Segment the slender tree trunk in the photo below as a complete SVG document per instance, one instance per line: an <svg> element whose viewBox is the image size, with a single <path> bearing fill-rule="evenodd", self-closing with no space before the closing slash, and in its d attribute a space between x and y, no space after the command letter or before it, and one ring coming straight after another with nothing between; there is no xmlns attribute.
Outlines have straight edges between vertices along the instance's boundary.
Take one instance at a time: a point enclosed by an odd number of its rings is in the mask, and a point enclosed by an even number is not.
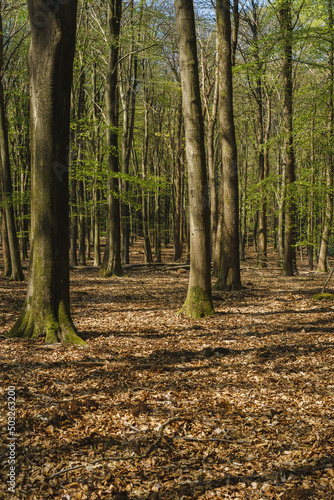
<svg viewBox="0 0 334 500"><path fill-rule="evenodd" d="M174 155L174 160L173 164L174 172L174 177L173 194L174 199L173 222L174 259L174 261L178 261L182 255L183 240L182 235L182 219L183 197L183 185L182 178L183 174L182 169L182 143L181 145L183 125L182 114L182 100L180 100L177 115L176 153Z"/></svg>
<svg viewBox="0 0 334 500"><path fill-rule="evenodd" d="M217 68L215 74L215 82L212 109L211 115L208 114L207 137L207 156L210 192L210 203L211 225L211 246L213 254L212 258L214 265L217 263L217 257L214 253L216 249L217 229L217 207L218 203L217 196L217 185L215 175L215 156L214 135L217 115L218 99L218 56L217 59Z"/></svg>
<svg viewBox="0 0 334 500"><path fill-rule="evenodd" d="M296 239L296 227L295 220L296 216L295 195L295 159L293 139L293 91L292 68L292 30L291 7L291 0L283 0L278 13L283 44L283 71L284 93L283 119L284 127L284 153L286 173L286 196L285 203L286 207L285 216L285 240L283 270L284 276L293 276L296 265L296 251L295 247Z"/></svg>
<svg viewBox="0 0 334 500"><path fill-rule="evenodd" d="M241 289L239 243L239 208L237 152L234 124L231 49L231 33L230 4L229 0L217 0L216 7L219 60L219 115L222 150L222 169L220 193L219 197L220 201L218 226L217 241L220 251L220 266L215 289L231 289L236 290Z"/></svg>
<svg viewBox="0 0 334 500"><path fill-rule="evenodd" d="M69 195L68 180L68 155L71 89L75 40L77 0L71 0L65 3L57 4L57 8L50 10L43 0L27 0L31 31L31 43L29 53L32 146L31 154L32 176L32 199L31 226L32 240L29 281L25 303L17 321L9 333L10 337L36 338L46 335L46 342L55 343L60 340L65 343L86 344L77 334L70 315L69 274L69 225L68 202Z"/></svg>
<svg viewBox="0 0 334 500"><path fill-rule="evenodd" d="M134 49L134 24L133 19L134 5L134 1L130 0L131 20L132 40L129 59L129 64L128 77L120 80L120 94L123 110L123 124L122 147L122 172L126 177L129 173L129 168L133 141L135 118L136 97L138 81L137 75L138 71L138 59ZM129 264L130 233L130 212L128 203L125 199L121 204L122 228L122 258L124 264ZM125 179L121 182L123 197L127 196L129 180Z"/></svg>
<svg viewBox="0 0 334 500"><path fill-rule="evenodd" d="M314 178L315 159L314 148L314 132L315 124L313 115L311 123L311 147L310 164L311 176L310 193L308 201L309 210L308 211L308 222L307 233L308 243L307 247L308 261L309 270L313 270L314 266L314 203L314 192L315 194L314 183L315 179Z"/></svg>
<svg viewBox="0 0 334 500"><path fill-rule="evenodd" d="M74 267L78 265L77 256L77 240L78 234L77 227L77 193L76 166L77 152L74 143L74 138L75 136L73 128L70 131L70 144L69 161L71 174L70 177L70 244L70 266ZM71 117L74 122L75 116L74 97L72 88L71 99Z"/></svg>
<svg viewBox="0 0 334 500"><path fill-rule="evenodd" d="M4 274L7 278L11 276L11 264L10 253L8 235L6 221L5 208L3 204L1 211L2 209L1 220L1 224L2 246L3 250L4 268Z"/></svg>
<svg viewBox="0 0 334 500"><path fill-rule="evenodd" d="M3 193L2 197L4 202L7 232L11 264L11 279L17 281L22 281L24 278L21 265L20 255L15 223L15 218L13 204L13 194L11 172L9 151L8 138L8 133L6 121L3 85L3 40L2 17L0 10L0 149L2 173L2 183Z"/></svg>
<svg viewBox="0 0 334 500"><path fill-rule="evenodd" d="M142 223L143 227L144 249L145 263L152 263L153 261L150 239L149 232L149 204L146 193L145 189L142 189ZM142 162L142 178L145 182L147 175L147 169L148 147L149 136L148 131L148 119L149 115L148 111L147 94L145 83L145 76L144 77L144 135L143 139ZM143 74L145 75L145 61L143 61Z"/></svg>
<svg viewBox="0 0 334 500"><path fill-rule="evenodd" d="M334 83L334 48L333 25L333 9L332 0L327 0L328 16L328 24L330 41L330 45L328 59L329 81L328 115L328 147L326 167L326 206L324 227L322 233L319 257L317 270L321 272L328 272L327 259L327 253L333 217L333 161L334 129L333 95Z"/></svg>
<svg viewBox="0 0 334 500"><path fill-rule="evenodd" d="M211 259L210 236L210 212L205 190L207 183L203 120L202 116L195 29L194 11L192 0L175 0L181 81L183 110L185 129L186 150L188 167L188 175L190 226L190 273L188 291L185 303L180 312L197 319L214 313L211 294Z"/></svg>
<svg viewBox="0 0 334 500"><path fill-rule="evenodd" d="M107 139L109 175L108 182L108 193L107 197L108 205L108 220L107 235L108 241L103 264L103 272L105 276L118 275L122 275L121 252L121 237L120 214L119 191L119 182L117 176L119 169L118 142L118 92L117 94L118 72L119 35L120 29L121 11L122 5L121 0L109 0L108 11L109 28L111 37L110 44L108 68L106 94Z"/></svg>
<svg viewBox="0 0 334 500"><path fill-rule="evenodd" d="M244 172L242 186L242 200L241 204L242 224L241 236L240 249L240 260L243 261L245 260L245 250L247 231L247 210L246 206L247 198L247 185L248 167L247 156L246 156L244 162ZM246 151L246 155L247 155L247 150L245 147Z"/></svg>
<svg viewBox="0 0 334 500"><path fill-rule="evenodd" d="M97 102L98 96L96 86L96 62L94 62L92 72L92 97L93 101L92 110L92 115L94 126L94 139L95 161L96 163L93 190L93 219L92 223L93 227L94 251L94 266L98 267L101 263L100 232L100 209L99 205L100 199L100 192L98 178L100 167L100 129L98 121L97 110L98 109Z"/></svg>
<svg viewBox="0 0 334 500"><path fill-rule="evenodd" d="M277 194L278 212L279 213L278 220L278 266L281 267L283 266L284 256L284 202L286 194L286 170L283 164L282 178L280 190ZM280 160L278 157L278 169L280 172Z"/></svg>
<svg viewBox="0 0 334 500"><path fill-rule="evenodd" d="M162 197L161 198L159 185L156 185L154 193L154 248L155 258L156 262L161 262L161 220L160 209ZM157 179L160 177L160 161L157 146L154 155L155 155L154 168L154 173Z"/></svg>
<svg viewBox="0 0 334 500"><path fill-rule="evenodd" d="M80 71L80 76L78 108L78 113L77 117L78 121L77 131L77 135L76 139L78 144L77 161L76 169L79 176L76 184L77 190L76 194L77 204L77 210L78 214L77 218L78 228L78 262L80 266L86 266L86 260L85 244L86 236L86 219L84 183L83 177L84 163L84 143L82 135L82 121L84 113L84 108L85 96L84 98L85 72L83 65Z"/></svg>

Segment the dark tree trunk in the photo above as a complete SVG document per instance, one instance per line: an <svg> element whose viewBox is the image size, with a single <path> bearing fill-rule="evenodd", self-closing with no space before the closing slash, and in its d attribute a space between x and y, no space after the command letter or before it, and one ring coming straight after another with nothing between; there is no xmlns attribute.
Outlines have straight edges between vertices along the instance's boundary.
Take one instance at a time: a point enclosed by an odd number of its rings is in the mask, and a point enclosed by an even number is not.
<svg viewBox="0 0 334 500"><path fill-rule="evenodd" d="M296 215L295 198L295 160L293 138L293 91L292 68L292 30L291 7L291 0L283 0L278 14L279 19L283 45L283 70L284 92L283 118L284 126L284 152L286 175L286 195L285 202L286 206L285 217L285 240L284 251L283 272L285 276L293 276L296 265L296 252L295 248L296 236L296 232L295 219Z"/></svg>
<svg viewBox="0 0 334 500"><path fill-rule="evenodd" d="M217 236L217 243L220 254L220 263L217 282L214 288L218 289L230 289L237 290L241 288L239 243L239 215L238 182L237 149L236 145L233 110L232 64L231 57L231 33L230 4L229 0L217 0L216 5L217 28L219 61L219 115L222 150L222 176L219 200L219 213Z"/></svg>
<svg viewBox="0 0 334 500"><path fill-rule="evenodd" d="M203 120L202 116L195 29L194 11L192 0L175 0L175 5L177 25L179 54L185 134L188 175L190 226L190 273L188 291L185 303L180 312L197 319L214 313L211 294L211 259L210 236L210 213L205 190L207 183Z"/></svg>
<svg viewBox="0 0 334 500"><path fill-rule="evenodd" d="M69 274L68 154L70 111L70 101L75 41L77 0L72 0L58 4L51 10L43 0L27 0L31 30L31 43L29 54L31 112L32 146L31 157L32 173L32 219L31 223L32 241L29 282L25 303L17 321L9 333L10 337L36 338L46 335L46 342L51 343L61 342L67 343L86 344L78 335L72 321L70 313Z"/></svg>
<svg viewBox="0 0 334 500"><path fill-rule="evenodd" d="M108 204L108 210L107 243L103 265L103 273L105 276L122 275L121 252L121 232L120 219L119 184L117 175L119 171L118 140L118 95L117 91L118 73L118 54L121 11L122 5L121 0L111 0L108 5L108 14L109 28L111 37L110 42L106 94L107 141L108 153L108 163L109 171L107 200Z"/></svg>

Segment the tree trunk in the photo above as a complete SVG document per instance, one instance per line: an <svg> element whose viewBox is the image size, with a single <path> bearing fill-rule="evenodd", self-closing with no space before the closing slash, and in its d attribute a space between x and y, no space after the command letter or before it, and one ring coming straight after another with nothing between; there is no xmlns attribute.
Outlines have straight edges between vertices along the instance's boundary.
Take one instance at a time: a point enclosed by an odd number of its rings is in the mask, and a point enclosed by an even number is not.
<svg viewBox="0 0 334 500"><path fill-rule="evenodd" d="M174 261L178 261L182 255L183 244L182 231L182 219L183 197L183 183L182 160L181 162L182 154L182 133L183 129L182 108L182 99L180 101L176 115L177 117L176 150L173 154L174 161L173 164L174 173L173 192L173 231L174 253Z"/></svg>
<svg viewBox="0 0 334 500"><path fill-rule="evenodd" d="M98 109L97 101L98 99L98 95L96 87L96 63L94 61L92 71L92 97L93 101L92 108L92 116L94 127L94 138L93 142L95 161L95 171L93 189L93 218L92 222L94 247L94 266L99 267L101 263L100 233L100 209L99 205L100 199L100 191L98 177L100 169L100 130L97 113Z"/></svg>
<svg viewBox="0 0 334 500"><path fill-rule="evenodd" d="M332 0L327 0L328 16L328 25L330 41L330 45L328 59L329 81L329 87L328 110L329 114L328 119L328 149L326 167L326 206L324 227L322 233L319 257L317 270L321 272L328 272L327 259L327 253L333 216L333 167L334 123L333 100L334 78L334 49L333 26L333 9Z"/></svg>
<svg viewBox="0 0 334 500"><path fill-rule="evenodd" d="M121 11L122 5L121 0L110 0L108 4L108 14L109 28L111 37L110 42L106 94L107 143L108 153L108 163L109 171L107 203L108 201L108 220L107 235L108 241L103 264L103 276L122 275L121 252L121 238L120 215L119 190L119 183L117 175L119 171L118 140L118 96L117 92L118 74L118 54Z"/></svg>
<svg viewBox="0 0 334 500"><path fill-rule="evenodd" d="M74 143L74 138L75 136L73 128L71 128L70 133L70 148L69 155L70 173L71 171L70 180L70 215L71 213L70 222L70 266L74 267L78 265L77 256L77 238L78 234L77 227L77 191L76 168L76 164L77 154L76 149ZM72 87L71 100L71 116L74 122L75 116L75 111L73 89Z"/></svg>
<svg viewBox="0 0 334 500"><path fill-rule="evenodd" d="M132 40L129 59L129 66L128 77L120 80L120 94L123 110L123 124L122 147L122 173L128 176L133 141L135 118L136 97L138 81L137 75L138 69L138 59L134 49L134 32L131 32ZM122 228L122 258L124 264L129 264L130 232L130 214L129 205L126 199L128 188L128 180L124 179L121 184L122 188L122 192L124 199L121 204ZM130 0L131 20L131 30L134 31L133 15L134 7L134 0Z"/></svg>
<svg viewBox="0 0 334 500"><path fill-rule="evenodd" d="M218 274L218 279L215 286L216 289L229 289L236 290L241 289L239 245L239 215L238 182L237 149L236 145L233 110L232 64L231 59L231 33L230 4L229 0L217 0L216 6L217 29L219 60L219 115L222 152L222 173L221 178L219 215L217 237L220 253L220 266Z"/></svg>
<svg viewBox="0 0 334 500"><path fill-rule="evenodd" d="M68 155L71 89L75 40L77 0L59 3L51 12L43 0L27 0L31 31L31 42L29 54L32 145L31 157L32 173L32 213L31 226L32 240L29 281L25 303L17 321L9 333L9 337L37 338L45 335L47 343L56 343L60 340L65 343L86 344L78 335L70 316L69 270Z"/></svg>
<svg viewBox="0 0 334 500"><path fill-rule="evenodd" d="M286 197L285 202L286 206L285 217L285 242L284 251L283 274L286 276L293 276L296 265L296 251L295 247L296 239L296 234L295 218L296 214L295 197L295 160L293 138L293 91L292 68L292 31L291 6L291 0L283 0L278 13L282 37L283 49L283 72L284 94L283 116L284 130L284 152L286 175Z"/></svg>
<svg viewBox="0 0 334 500"><path fill-rule="evenodd" d="M24 279L21 264L18 241L16 230L12 193L13 195L8 140L8 133L6 121L5 110L4 96L2 80L3 78L3 41L2 18L1 11L0 14L0 149L2 173L2 184L3 192L2 196L5 206L5 211L7 232L11 264L11 279L17 281L21 281Z"/></svg>
<svg viewBox="0 0 334 500"><path fill-rule="evenodd" d="M78 123L77 128L77 135L76 140L78 144L77 161L76 169L79 177L76 184L77 190L76 194L77 200L77 210L78 214L77 218L78 228L78 263L81 267L86 265L85 241L86 239L86 218L84 184L83 175L84 177L84 143L82 135L82 123L84 112L84 108L85 96L84 92L85 76L85 71L83 65L80 70L80 83L79 88L78 111L77 119Z"/></svg>
<svg viewBox="0 0 334 500"><path fill-rule="evenodd" d="M11 276L11 264L10 253L8 235L6 222L5 207L3 206L2 205L1 224L2 247L3 248L4 270L4 274L7 278Z"/></svg>
<svg viewBox="0 0 334 500"><path fill-rule="evenodd" d="M181 81L183 110L185 129L186 150L188 169L188 175L190 226L190 273L188 290L185 303L180 312L194 318L200 318L214 313L211 294L211 260L210 237L210 212L207 198L204 191L207 184L203 120L202 116L195 29L194 11L192 0L175 0Z"/></svg>

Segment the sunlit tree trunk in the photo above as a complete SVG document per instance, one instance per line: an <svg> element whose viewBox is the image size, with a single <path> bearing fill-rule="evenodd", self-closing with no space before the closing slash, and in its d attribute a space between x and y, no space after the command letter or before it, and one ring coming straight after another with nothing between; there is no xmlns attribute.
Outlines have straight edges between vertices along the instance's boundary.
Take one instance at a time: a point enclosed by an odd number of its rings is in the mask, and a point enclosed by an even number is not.
<svg viewBox="0 0 334 500"><path fill-rule="evenodd" d="M234 123L233 108L232 68L231 53L231 33L230 4L229 0L217 0L216 7L219 65L219 116L222 151L222 167L221 184L219 196L219 213L217 237L217 243L220 254L220 259L218 277L215 288L220 289L231 289L236 290L241 289L239 243L239 206L237 152Z"/></svg>
<svg viewBox="0 0 334 500"><path fill-rule="evenodd" d="M324 227L322 233L319 257L317 270L321 272L327 272L327 253L333 216L333 167L334 123L333 100L334 78L334 48L333 25L333 9L332 0L327 0L329 37L330 41L328 60L329 81L328 115L328 147L326 167L326 206Z"/></svg>
<svg viewBox="0 0 334 500"><path fill-rule="evenodd" d="M202 116L195 29L194 13L192 0L175 0L180 68L185 135L188 170L190 235L190 275L187 295L185 303L180 312L194 318L200 318L214 313L211 295L211 259L210 236L210 216L209 205L205 189L207 184L205 150L204 139L204 128Z"/></svg>
<svg viewBox="0 0 334 500"><path fill-rule="evenodd" d="M107 141L109 174L108 183L108 193L107 197L108 211L107 242L105 256L103 264L103 272L105 276L118 275L122 275L121 252L120 204L118 194L119 192L117 175L119 171L118 130L118 95L117 91L118 75L119 31L120 32L121 9L122 7L121 0L109 0L108 11L109 28L111 37L110 44L108 68L106 92Z"/></svg>

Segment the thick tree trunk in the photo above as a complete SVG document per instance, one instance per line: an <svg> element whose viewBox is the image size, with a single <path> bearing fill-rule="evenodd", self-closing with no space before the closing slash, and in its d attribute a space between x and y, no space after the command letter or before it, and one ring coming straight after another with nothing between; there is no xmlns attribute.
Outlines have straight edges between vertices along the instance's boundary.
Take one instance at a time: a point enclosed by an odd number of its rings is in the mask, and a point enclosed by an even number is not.
<svg viewBox="0 0 334 500"><path fill-rule="evenodd" d="M231 59L231 33L230 4L229 0L217 0L216 5L217 28L219 59L219 115L222 150L222 171L220 193L219 215L217 237L220 253L220 266L218 274L218 279L215 286L216 289L231 289L236 290L241 289L239 243L239 215L238 182L237 149L236 145L233 110L232 64Z"/></svg>
<svg viewBox="0 0 334 500"><path fill-rule="evenodd" d="M5 208L6 223L10 255L11 265L11 279L17 281L21 281L24 279L21 264L18 241L16 230L12 193L13 195L8 140L8 133L6 121L5 110L4 96L2 80L3 76L3 41L2 18L0 11L0 148L2 175L2 187L3 191L2 196L4 202Z"/></svg>
<svg viewBox="0 0 334 500"><path fill-rule="evenodd" d="M296 251L295 247L296 239L296 234L295 218L296 214L295 197L295 160L293 138L293 91L292 68L292 30L291 7L291 0L283 0L278 13L283 45L283 70L284 92L283 118L284 128L284 152L286 175L286 196L285 203L286 207L285 216L285 242L284 251L283 274L286 276L293 276L296 268Z"/></svg>
<svg viewBox="0 0 334 500"><path fill-rule="evenodd" d="M119 183L117 175L119 171L118 132L118 96L117 92L118 74L118 56L121 9L122 5L121 0L110 0L108 7L108 14L109 28L111 37L110 42L106 94L107 141L109 174L108 183L108 193L107 197L108 205L107 250L105 254L103 265L103 276L122 275L121 250L121 236L120 215L119 190Z"/></svg>
<svg viewBox="0 0 334 500"><path fill-rule="evenodd" d="M200 318L214 313L211 294L211 260L210 237L210 213L206 195L204 191L207 184L203 121L201 107L200 89L198 71L194 13L192 0L175 0L181 81L183 110L185 129L186 150L188 169L189 207L190 221L190 273L188 290L185 303L180 312L194 318Z"/></svg>
<svg viewBox="0 0 334 500"><path fill-rule="evenodd" d="M68 156L71 88L75 40L77 0L59 3L52 11L43 0L27 0L31 30L31 44L29 52L31 113L32 145L32 214L32 241L29 282L25 303L17 321L9 333L10 337L36 338L46 335L46 342L53 343L61 341L67 343L86 344L78 335L70 316L69 271Z"/></svg>
<svg viewBox="0 0 334 500"><path fill-rule="evenodd" d="M330 41L330 45L328 59L329 81L328 115L328 149L326 167L326 204L325 221L321 241L319 257L317 270L321 272L328 272L327 259L327 253L333 216L333 167L334 123L333 101L334 79L334 49L333 26L333 9L332 0L327 0L328 20L328 25Z"/></svg>

